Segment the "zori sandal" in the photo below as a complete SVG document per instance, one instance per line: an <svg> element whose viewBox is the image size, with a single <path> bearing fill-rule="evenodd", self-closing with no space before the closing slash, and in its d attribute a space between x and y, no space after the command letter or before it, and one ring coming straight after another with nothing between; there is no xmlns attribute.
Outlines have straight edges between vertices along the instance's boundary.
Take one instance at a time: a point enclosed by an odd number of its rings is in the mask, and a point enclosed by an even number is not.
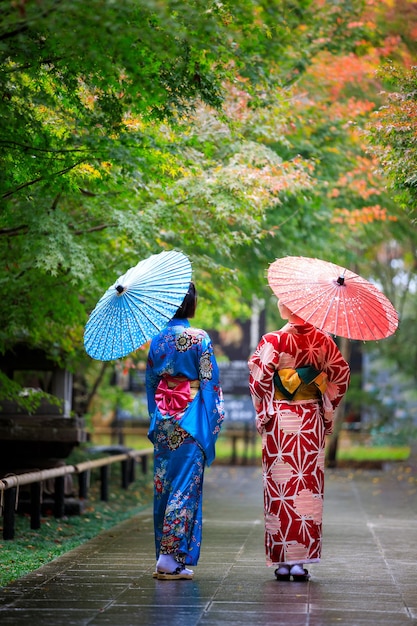
<svg viewBox="0 0 417 626"><path fill-rule="evenodd" d="M164 572L160 570L157 570L157 574L156 578L159 580L192 580L194 575L193 571L186 568L184 565L179 565L174 571L170 572Z"/></svg>
<svg viewBox="0 0 417 626"><path fill-rule="evenodd" d="M277 580L280 581L289 581L290 579L290 574L289 567L281 566L280 567L276 569L274 573Z"/></svg>
<svg viewBox="0 0 417 626"><path fill-rule="evenodd" d="M294 582L306 582L310 579L310 575L307 569L304 569L304 573L302 574L291 574Z"/></svg>

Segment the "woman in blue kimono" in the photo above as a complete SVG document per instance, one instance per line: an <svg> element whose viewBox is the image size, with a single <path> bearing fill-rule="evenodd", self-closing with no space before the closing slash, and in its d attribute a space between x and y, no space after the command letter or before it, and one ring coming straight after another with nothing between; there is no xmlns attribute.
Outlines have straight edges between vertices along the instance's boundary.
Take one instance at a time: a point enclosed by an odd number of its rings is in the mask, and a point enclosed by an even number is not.
<svg viewBox="0 0 417 626"><path fill-rule="evenodd" d="M210 338L205 331L191 326L188 319L194 317L197 301L195 285L191 282L189 290L174 317L168 324L151 342L147 363L146 380L148 407L151 420L148 436L154 446L154 524L157 564L154 577L161 580L192 579L194 572L185 566L197 564L200 553L202 530L202 492L205 464L210 465L215 457L215 444L224 416L222 391L219 382L219 373Z"/></svg>

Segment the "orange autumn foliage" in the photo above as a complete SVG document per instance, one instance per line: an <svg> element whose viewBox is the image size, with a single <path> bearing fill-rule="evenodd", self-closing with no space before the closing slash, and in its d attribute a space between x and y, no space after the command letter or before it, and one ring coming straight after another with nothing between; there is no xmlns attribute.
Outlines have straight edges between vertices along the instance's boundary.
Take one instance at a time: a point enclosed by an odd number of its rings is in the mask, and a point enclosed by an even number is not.
<svg viewBox="0 0 417 626"><path fill-rule="evenodd" d="M331 222L335 224L342 224L348 226L353 229L356 229L363 225L369 224L375 222L397 221L397 217L389 214L386 208L384 208L379 205L373 205L375 206L370 206L359 209L350 210L341 208L335 210Z"/></svg>

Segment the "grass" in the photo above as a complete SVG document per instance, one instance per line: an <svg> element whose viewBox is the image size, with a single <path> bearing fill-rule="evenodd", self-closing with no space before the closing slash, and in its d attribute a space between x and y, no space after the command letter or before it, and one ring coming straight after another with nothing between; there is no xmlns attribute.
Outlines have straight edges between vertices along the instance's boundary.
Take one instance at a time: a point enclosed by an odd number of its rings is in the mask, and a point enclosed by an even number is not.
<svg viewBox="0 0 417 626"><path fill-rule="evenodd" d="M406 445L400 446L380 446L358 445L349 445L347 448L340 447L336 458L341 461L350 461L354 462L373 461L388 462L405 461L409 458L410 452L410 447ZM220 435L216 448L216 458L217 462L224 463L230 462L232 453L230 441ZM254 448L249 447L248 454L248 458L260 462L261 458L261 438L257 435ZM242 459L243 447L243 443L238 441L237 450L237 455L238 459Z"/></svg>
<svg viewBox="0 0 417 626"><path fill-rule="evenodd" d="M15 515L15 539L6 541L0 539L0 588L49 562L78 546L93 538L103 531L138 513L152 502L153 490L153 480L151 468L144 476L138 467L136 480L126 490L121 488L120 464L116 463L111 466L109 498L109 502L101 502L100 497L100 481L92 479L87 502L82 515L76 515L56 520L53 516L42 517L40 530L31 530L29 515ZM93 477L98 476L98 470L94 470ZM78 452L77 462L82 459ZM67 462L75 463L70 458Z"/></svg>
<svg viewBox="0 0 417 626"><path fill-rule="evenodd" d="M384 462L405 461L409 458L410 452L410 446L376 446L372 447L368 446L351 446L351 447L344 449L338 451L337 459L347 461L380 461Z"/></svg>
<svg viewBox="0 0 417 626"><path fill-rule="evenodd" d="M410 452L410 447L406 445L396 446L376 446L361 444L351 443L345 447L339 446L337 459L343 461L381 461L385 462L398 461L404 461L408 459ZM232 445L230 439L226 437L221 433L217 441L216 448L216 461L220 463L230 463L232 456ZM248 450L248 459L252 459L259 462L261 458L261 437L255 434L254 445L250 444ZM146 437L138 437L131 435L127 435L125 441L125 445L135 448L139 448L149 447L150 443ZM243 441L238 441L236 446L237 458L241 460L244 450ZM108 443L108 438L101 441L97 440L96 444Z"/></svg>
<svg viewBox="0 0 417 626"><path fill-rule="evenodd" d="M120 463L115 463L111 468L110 496L108 502L101 502L99 492L100 482L91 480L88 501L82 514L58 520L51 516L43 517L40 530L31 530L29 516L17 515L15 525L15 539L8 541L0 540L0 586L4 586L47 563L96 536L103 531L138 513L152 503L152 468L144 477L138 468L137 478L126 491L120 487ZM406 461L410 451L408 446L391 447L387 446L375 447L352 445L338 451L338 461ZM232 448L230 440L220 435L217 445L216 463L230 463ZM249 459L254 459L256 463L260 463L261 451L260 437L256 437L254 449L249 448ZM127 446L138 448L150 447L147 438L134 439L127 437L125 442ZM77 449L73 456L67 459L67 463L75 463L85 459L86 453L81 449ZM243 445L240 441L237 447L238 460L242 458ZM97 441L93 442L98 445L109 441Z"/></svg>

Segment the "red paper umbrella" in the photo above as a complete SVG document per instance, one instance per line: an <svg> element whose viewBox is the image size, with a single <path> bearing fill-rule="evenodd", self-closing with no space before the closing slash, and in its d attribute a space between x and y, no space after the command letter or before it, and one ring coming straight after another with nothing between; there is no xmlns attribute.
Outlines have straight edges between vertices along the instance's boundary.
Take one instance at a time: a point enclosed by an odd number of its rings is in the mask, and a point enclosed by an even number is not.
<svg viewBox="0 0 417 626"><path fill-rule="evenodd" d="M329 262L314 258L288 256L278 259L269 266L268 273L268 282L277 298L294 313L307 322L334 335L359 340L378 340L392 335L398 327L398 315L388 298L374 285L354 272Z"/></svg>

